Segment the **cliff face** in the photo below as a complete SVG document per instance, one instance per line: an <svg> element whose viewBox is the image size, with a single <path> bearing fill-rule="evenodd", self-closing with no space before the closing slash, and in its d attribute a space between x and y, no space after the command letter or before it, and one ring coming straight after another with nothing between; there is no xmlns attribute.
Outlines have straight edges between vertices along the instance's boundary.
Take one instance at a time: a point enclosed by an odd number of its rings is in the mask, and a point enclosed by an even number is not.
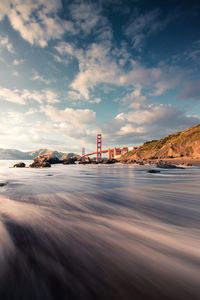
<svg viewBox="0 0 200 300"><path fill-rule="evenodd" d="M172 158L183 157L200 158L200 124L184 131L175 133L165 137L159 140L155 140L145 143L136 150L131 151L124 155L123 155L121 159L157 159L155 158L161 159Z"/></svg>

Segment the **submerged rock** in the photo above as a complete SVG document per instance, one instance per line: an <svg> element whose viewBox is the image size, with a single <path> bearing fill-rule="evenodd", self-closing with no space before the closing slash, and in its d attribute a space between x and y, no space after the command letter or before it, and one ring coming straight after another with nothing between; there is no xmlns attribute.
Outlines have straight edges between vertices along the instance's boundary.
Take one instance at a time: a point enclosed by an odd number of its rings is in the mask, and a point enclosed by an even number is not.
<svg viewBox="0 0 200 300"><path fill-rule="evenodd" d="M159 163L159 165L158 163L156 167L159 168L172 169L176 169L174 168L179 169L184 169L184 167L179 167L175 165L171 164L163 163Z"/></svg>
<svg viewBox="0 0 200 300"><path fill-rule="evenodd" d="M0 187L6 186L8 183L9 182L0 182Z"/></svg>
<svg viewBox="0 0 200 300"><path fill-rule="evenodd" d="M160 173L160 170L151 169L151 170L146 171L149 173Z"/></svg>
<svg viewBox="0 0 200 300"><path fill-rule="evenodd" d="M25 163L21 162L20 162L16 164L12 167L17 168L22 168L26 167Z"/></svg>

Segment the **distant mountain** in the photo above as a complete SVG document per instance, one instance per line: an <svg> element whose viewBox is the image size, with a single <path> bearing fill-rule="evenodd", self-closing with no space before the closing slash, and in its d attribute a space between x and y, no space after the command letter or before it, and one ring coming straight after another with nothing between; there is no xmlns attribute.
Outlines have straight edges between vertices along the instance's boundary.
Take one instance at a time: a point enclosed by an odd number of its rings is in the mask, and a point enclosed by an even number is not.
<svg viewBox="0 0 200 300"><path fill-rule="evenodd" d="M174 158L181 157L200 158L200 124L184 131L175 133L165 137L159 140L155 140L151 141L145 143L136 150L131 151L121 157L121 160L128 159L132 159L130 160L137 159L159 159Z"/></svg>
<svg viewBox="0 0 200 300"><path fill-rule="evenodd" d="M80 156L74 153L65 153L47 149L40 149L32 151L25 152L14 149L4 149L0 148L0 160L32 160L39 155L47 154L51 154L56 156L60 159L64 159L72 157L80 157Z"/></svg>

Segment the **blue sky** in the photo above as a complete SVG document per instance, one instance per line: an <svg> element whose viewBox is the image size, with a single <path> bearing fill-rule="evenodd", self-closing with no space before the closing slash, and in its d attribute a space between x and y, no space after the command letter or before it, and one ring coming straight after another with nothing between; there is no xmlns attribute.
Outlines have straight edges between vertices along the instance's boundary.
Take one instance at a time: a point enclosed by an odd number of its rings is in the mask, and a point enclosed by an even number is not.
<svg viewBox="0 0 200 300"><path fill-rule="evenodd" d="M80 152L83 145L89 153L96 148L96 133L103 133L103 147L138 145L148 140L155 139L200 123L200 1L164 1L134 0L130 1L114 0L85 1L35 0L1 0L0 5L0 132L1 139L0 148L15 148L23 150L42 148L54 149L66 152Z"/></svg>

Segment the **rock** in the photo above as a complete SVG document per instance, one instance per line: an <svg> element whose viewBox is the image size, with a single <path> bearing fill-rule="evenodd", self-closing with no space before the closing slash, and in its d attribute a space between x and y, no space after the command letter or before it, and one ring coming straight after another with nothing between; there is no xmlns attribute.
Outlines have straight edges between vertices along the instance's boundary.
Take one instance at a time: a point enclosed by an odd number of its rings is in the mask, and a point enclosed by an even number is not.
<svg viewBox="0 0 200 300"><path fill-rule="evenodd" d="M26 167L25 163L21 162L16 164L12 167L17 168L22 168Z"/></svg>
<svg viewBox="0 0 200 300"><path fill-rule="evenodd" d="M9 182L0 182L0 187L6 186L8 183Z"/></svg>
<svg viewBox="0 0 200 300"><path fill-rule="evenodd" d="M28 166L31 168L46 168L49 167L47 168L51 167L51 164L49 162L34 162Z"/></svg>
<svg viewBox="0 0 200 300"><path fill-rule="evenodd" d="M112 164L116 163L116 160L114 159L105 159L107 160L103 160L103 164Z"/></svg>
<svg viewBox="0 0 200 300"><path fill-rule="evenodd" d="M179 167L175 165L164 163L159 163L159 165L158 163L156 167L159 168L172 169L176 169L174 168L179 169L185 169L183 167Z"/></svg>
<svg viewBox="0 0 200 300"><path fill-rule="evenodd" d="M160 171L158 170L152 169L147 171L149 173L160 173Z"/></svg>
<svg viewBox="0 0 200 300"><path fill-rule="evenodd" d="M48 155L41 155L37 156L34 160L35 163L41 163L48 162L50 164L56 164L61 163L64 161L60 161L55 155L51 155L52 154Z"/></svg>
<svg viewBox="0 0 200 300"><path fill-rule="evenodd" d="M99 164L99 162L95 160L93 160L92 159L91 164Z"/></svg>
<svg viewBox="0 0 200 300"><path fill-rule="evenodd" d="M82 160L78 163L81 164L91 164L91 161L89 157L86 156L82 158Z"/></svg>
<svg viewBox="0 0 200 300"><path fill-rule="evenodd" d="M63 162L64 165L75 164L75 161L78 159L71 158L67 158L69 159L64 159Z"/></svg>

